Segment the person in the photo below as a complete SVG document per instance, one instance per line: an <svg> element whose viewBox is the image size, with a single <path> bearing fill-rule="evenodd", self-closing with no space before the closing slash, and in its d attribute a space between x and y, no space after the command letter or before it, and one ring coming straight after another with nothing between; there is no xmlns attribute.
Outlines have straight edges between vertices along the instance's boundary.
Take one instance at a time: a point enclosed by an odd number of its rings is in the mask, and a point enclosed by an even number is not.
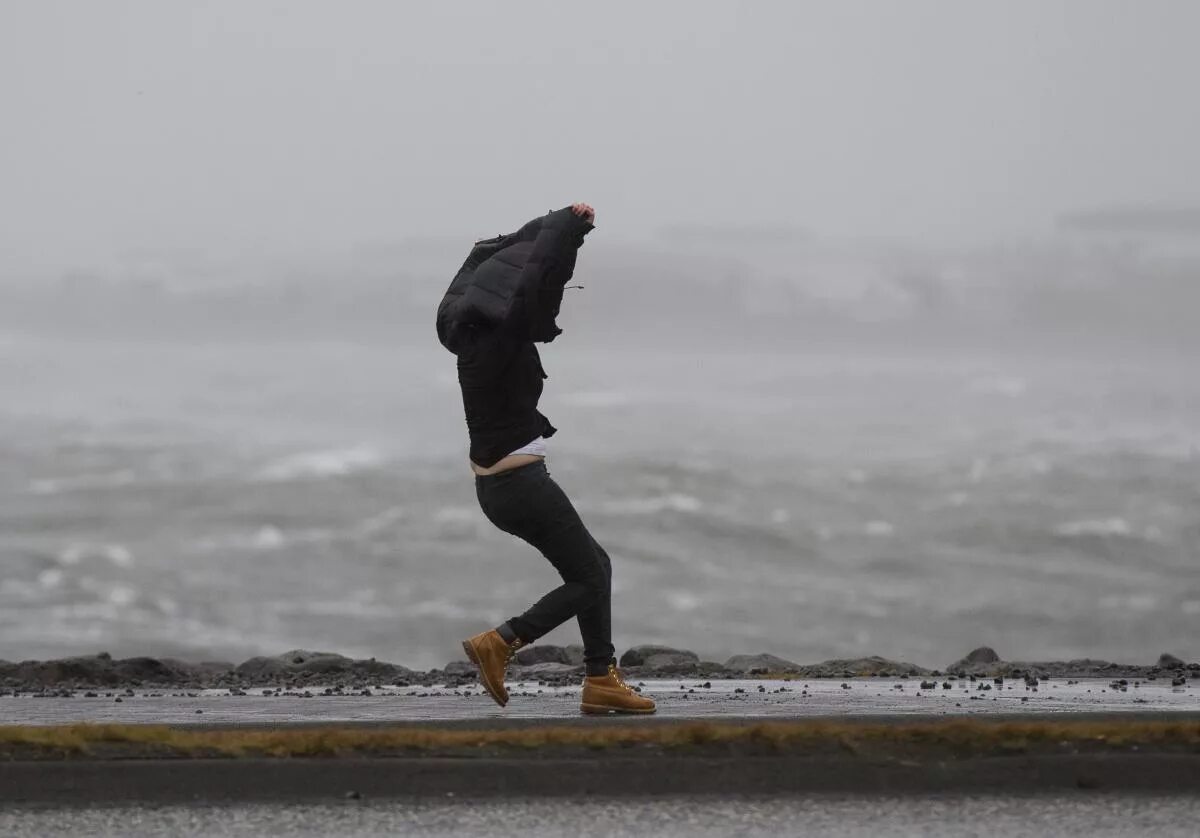
<svg viewBox="0 0 1200 838"><path fill-rule="evenodd" d="M476 498L486 518L500 530L518 537L540 551L560 575L563 582L521 613L462 642L465 653L478 669L481 685L502 708L510 700L504 681L514 654L571 618L576 618L583 642L585 673L580 707L583 714L654 713L656 704L626 683L618 667L611 638L611 561L545 466L546 441L558 431L537 408L546 375L535 343L552 341L563 331L556 324L565 285L574 272L578 249L594 226L595 210L587 203L577 203L530 221L515 232L476 242L438 307L437 329L440 342L455 355L470 443L469 464L475 476Z"/></svg>

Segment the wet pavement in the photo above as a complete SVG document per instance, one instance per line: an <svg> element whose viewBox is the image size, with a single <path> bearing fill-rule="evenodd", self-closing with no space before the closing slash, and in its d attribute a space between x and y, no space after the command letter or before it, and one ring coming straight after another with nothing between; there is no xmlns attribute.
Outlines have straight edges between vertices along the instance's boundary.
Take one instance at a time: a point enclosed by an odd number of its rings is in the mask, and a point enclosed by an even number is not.
<svg viewBox="0 0 1200 838"><path fill-rule="evenodd" d="M1185 686L1173 687L1170 680L1135 682L1116 688L1107 680L1043 681L1034 688L1019 680L996 684L990 679L975 682L935 680L933 689L921 689L921 679L859 678L844 681L656 680L634 682L658 702L657 720L712 719L747 721L833 717L917 717L1072 714L1194 714L1200 712L1200 680L1190 679ZM27 694L0 698L0 724L42 725L81 722L141 723L206 726L353 722L360 723L441 723L494 726L579 721L579 687L542 687L533 682L512 682L509 706L500 708L478 688L408 687L373 689L370 695L325 695L321 688L265 696L262 688L235 695L226 690L188 691L97 691L95 696L52 697Z"/></svg>
<svg viewBox="0 0 1200 838"><path fill-rule="evenodd" d="M276 804L224 806L117 806L71 809L10 808L0 812L0 832L7 836L88 835L140 836L347 835L511 836L689 836L867 835L974 836L1121 836L1142 834L1165 838L1196 835L1200 824L1200 798L1081 793L1019 796L890 796L809 795L790 797L662 797L651 799L510 799L491 801L379 801L355 800L319 805Z"/></svg>

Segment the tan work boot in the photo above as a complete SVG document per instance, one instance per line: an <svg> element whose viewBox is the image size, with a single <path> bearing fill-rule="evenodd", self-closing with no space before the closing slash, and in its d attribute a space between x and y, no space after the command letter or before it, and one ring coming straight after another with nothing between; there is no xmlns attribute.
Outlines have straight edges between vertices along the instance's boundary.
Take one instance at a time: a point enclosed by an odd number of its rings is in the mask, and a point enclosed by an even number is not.
<svg viewBox="0 0 1200 838"><path fill-rule="evenodd" d="M518 649L526 645L519 637L509 644L494 628L469 638L462 643L464 650L468 657L479 669L480 682L485 689L501 707L506 706L509 696L504 683L508 665Z"/></svg>
<svg viewBox="0 0 1200 838"><path fill-rule="evenodd" d="M610 663L607 675L601 676L585 676L580 710L585 714L627 713L634 714L647 714L655 712L656 706L654 701L639 694L625 682L615 664Z"/></svg>

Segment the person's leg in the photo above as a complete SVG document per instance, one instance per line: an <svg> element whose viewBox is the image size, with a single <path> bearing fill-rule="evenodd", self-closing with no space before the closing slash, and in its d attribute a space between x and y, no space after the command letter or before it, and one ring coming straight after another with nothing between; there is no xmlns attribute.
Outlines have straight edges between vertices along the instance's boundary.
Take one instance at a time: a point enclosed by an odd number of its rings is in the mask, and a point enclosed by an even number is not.
<svg viewBox="0 0 1200 838"><path fill-rule="evenodd" d="M508 620L497 629L503 637L508 632L526 643L531 643L571 618L584 615L580 622L589 674L599 674L607 669L612 653L609 623L610 562L586 528L567 496L539 462L503 473L476 479L480 505L488 519L500 529L521 538L542 552L560 574L564 583L548 593L522 614Z"/></svg>
<svg viewBox="0 0 1200 838"><path fill-rule="evenodd" d="M577 614L577 619L584 644L584 659L588 674L606 674L609 663L614 660L615 651L611 639L611 584L612 572L610 559L606 551L593 537L592 543L604 572L607 583L603 594L590 606Z"/></svg>

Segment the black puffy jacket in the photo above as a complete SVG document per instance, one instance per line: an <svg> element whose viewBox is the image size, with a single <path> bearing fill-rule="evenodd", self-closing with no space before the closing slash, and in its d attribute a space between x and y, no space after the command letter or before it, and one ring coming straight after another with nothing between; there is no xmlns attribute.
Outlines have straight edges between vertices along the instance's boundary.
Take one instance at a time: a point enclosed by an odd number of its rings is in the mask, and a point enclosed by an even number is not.
<svg viewBox="0 0 1200 838"><path fill-rule="evenodd" d="M534 342L550 342L562 332L556 323L565 284L573 274L577 252L592 225L567 207L528 222L516 232L476 243L451 283L438 307L436 324L439 342L458 357L457 365L469 435L471 460L483 467L490 467L510 452L540 436L550 438L557 430L537 408L546 375Z"/></svg>

